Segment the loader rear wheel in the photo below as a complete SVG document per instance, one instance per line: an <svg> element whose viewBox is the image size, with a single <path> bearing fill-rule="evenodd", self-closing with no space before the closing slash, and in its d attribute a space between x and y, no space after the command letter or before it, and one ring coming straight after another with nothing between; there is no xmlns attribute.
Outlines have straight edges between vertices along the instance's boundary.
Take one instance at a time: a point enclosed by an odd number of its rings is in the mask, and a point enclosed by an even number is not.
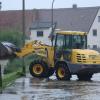
<svg viewBox="0 0 100 100"><path fill-rule="evenodd" d="M58 80L70 80L71 76L71 75L67 66L65 63L58 63L56 66L56 76Z"/></svg>
<svg viewBox="0 0 100 100"><path fill-rule="evenodd" d="M84 73L86 74L79 74L77 75L79 80L82 80L87 81L91 80L93 74L89 73Z"/></svg>
<svg viewBox="0 0 100 100"><path fill-rule="evenodd" d="M41 78L43 78L47 76L48 69L48 65L43 61L41 60L37 60L33 62L32 62L29 67L30 74L34 77Z"/></svg>

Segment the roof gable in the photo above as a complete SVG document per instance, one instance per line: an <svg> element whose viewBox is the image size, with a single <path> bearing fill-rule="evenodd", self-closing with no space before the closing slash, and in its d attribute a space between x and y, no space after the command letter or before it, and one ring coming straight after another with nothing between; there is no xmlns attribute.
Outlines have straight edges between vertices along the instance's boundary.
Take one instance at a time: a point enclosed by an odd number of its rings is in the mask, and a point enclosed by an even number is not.
<svg viewBox="0 0 100 100"><path fill-rule="evenodd" d="M76 31L83 31L88 32L90 29L91 25L92 25L95 18L100 7L86 7L82 8L64 8L54 9L53 18L55 23L57 23L56 27L57 29ZM35 10L26 10L25 13L26 21L25 21L26 23L25 28L27 33L27 29L28 31L30 27L33 28L47 28L51 27L51 21L52 23L51 19L52 15L51 17L52 12L51 14L51 9L39 9ZM22 11L20 10L15 10L11 11L1 11L0 14L0 30L5 29L16 29L20 31L22 31ZM39 21L39 23L38 23L35 21Z"/></svg>
<svg viewBox="0 0 100 100"><path fill-rule="evenodd" d="M87 7L83 8L74 8L76 9L72 8L68 8L54 9L54 14L53 16L54 22L57 22L57 28L60 29L66 30L77 31L82 31L87 32L89 31L92 24L97 14L99 7ZM44 21L51 21L51 10L49 9L45 10L47 9L41 9L43 10L39 10L39 14L40 18L39 20Z"/></svg>

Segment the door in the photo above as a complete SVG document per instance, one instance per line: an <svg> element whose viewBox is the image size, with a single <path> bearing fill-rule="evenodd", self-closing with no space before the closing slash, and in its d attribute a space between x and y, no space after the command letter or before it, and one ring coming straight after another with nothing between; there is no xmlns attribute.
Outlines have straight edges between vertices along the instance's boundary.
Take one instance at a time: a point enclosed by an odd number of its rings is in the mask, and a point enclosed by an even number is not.
<svg viewBox="0 0 100 100"><path fill-rule="evenodd" d="M56 35L55 46L55 55L54 53L55 61L56 61L60 59L63 53L64 41L64 35Z"/></svg>
<svg viewBox="0 0 100 100"><path fill-rule="evenodd" d="M61 58L62 56L64 61L65 60L70 61L71 55L72 41L71 43L72 38L71 40L71 35L58 35L56 36L55 47L55 61L62 59Z"/></svg>

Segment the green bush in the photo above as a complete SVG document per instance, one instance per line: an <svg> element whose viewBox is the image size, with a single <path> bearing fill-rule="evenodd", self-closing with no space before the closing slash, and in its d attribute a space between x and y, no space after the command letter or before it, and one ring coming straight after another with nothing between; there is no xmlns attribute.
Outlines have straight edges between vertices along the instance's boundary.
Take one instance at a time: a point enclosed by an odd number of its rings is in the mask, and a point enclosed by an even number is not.
<svg viewBox="0 0 100 100"><path fill-rule="evenodd" d="M2 42L3 41L7 41L12 43L16 45L17 46L21 46L22 44L22 33L18 31L14 30L1 30L0 33L0 41Z"/></svg>
<svg viewBox="0 0 100 100"><path fill-rule="evenodd" d="M10 73L15 72L20 69L22 69L22 61L19 59L12 59L14 60L10 60L7 66L4 71L4 74L6 74Z"/></svg>
<svg viewBox="0 0 100 100"><path fill-rule="evenodd" d="M4 74L6 74L14 72L20 69L21 70L22 70L23 64L23 59L17 58L15 59L10 59L8 64L4 71ZM25 57L24 58L24 62L26 69L27 73L29 70L29 66L32 61L36 58L38 57L36 56L35 56L31 54Z"/></svg>

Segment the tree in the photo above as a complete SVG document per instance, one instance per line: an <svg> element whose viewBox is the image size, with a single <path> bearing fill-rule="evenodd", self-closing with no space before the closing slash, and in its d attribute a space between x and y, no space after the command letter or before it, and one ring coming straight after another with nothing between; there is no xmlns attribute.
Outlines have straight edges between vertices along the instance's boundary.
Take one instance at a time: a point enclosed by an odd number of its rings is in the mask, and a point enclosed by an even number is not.
<svg viewBox="0 0 100 100"><path fill-rule="evenodd" d="M16 45L17 46L22 46L22 33L15 30L3 30L1 31L0 32L0 42L1 42L5 41L10 42Z"/></svg>

